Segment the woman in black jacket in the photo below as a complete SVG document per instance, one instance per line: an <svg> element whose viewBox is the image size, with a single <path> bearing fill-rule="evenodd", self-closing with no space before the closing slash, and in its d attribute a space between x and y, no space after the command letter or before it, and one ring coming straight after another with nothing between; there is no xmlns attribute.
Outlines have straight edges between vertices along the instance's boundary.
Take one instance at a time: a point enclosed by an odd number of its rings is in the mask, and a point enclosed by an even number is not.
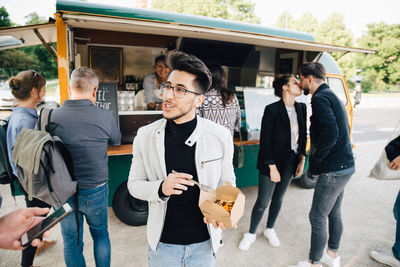
<svg viewBox="0 0 400 267"><path fill-rule="evenodd" d="M281 245L274 229L274 225L281 207L284 195L294 174L295 178L302 174L305 161L306 131L306 104L295 102L295 97L300 95L302 92L298 82L295 77L287 75L279 78L274 81L273 86L275 90L275 95L281 98L281 100L272 104L266 106L262 120L260 142L260 147L258 158L257 167L259 171L259 187L257 200L253 208L251 218L250 229L248 233L245 233L239 245L239 249L247 251L256 239L256 229L270 201L271 201L266 228L263 232L264 236L268 239L270 244L275 247Z"/></svg>

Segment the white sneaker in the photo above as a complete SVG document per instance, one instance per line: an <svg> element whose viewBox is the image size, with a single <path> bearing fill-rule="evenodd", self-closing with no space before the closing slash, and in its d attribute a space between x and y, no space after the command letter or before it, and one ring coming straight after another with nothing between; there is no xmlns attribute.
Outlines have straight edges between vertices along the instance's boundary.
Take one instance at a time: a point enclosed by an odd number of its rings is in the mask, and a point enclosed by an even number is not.
<svg viewBox="0 0 400 267"><path fill-rule="evenodd" d="M280 242L274 229L266 228L263 232L264 235L268 240L271 246L275 247L279 247L280 246Z"/></svg>
<svg viewBox="0 0 400 267"><path fill-rule="evenodd" d="M301 261L296 265L288 266L291 267L309 267L311 266L308 261Z"/></svg>
<svg viewBox="0 0 400 267"><path fill-rule="evenodd" d="M387 252L383 252L371 251L370 254L371 257L375 260L381 263L388 265L392 267L400 267L400 261L396 259L391 251Z"/></svg>
<svg viewBox="0 0 400 267"><path fill-rule="evenodd" d="M325 264L329 267L340 267L340 256L333 258L327 254L327 249L324 249L324 252L320 261Z"/></svg>
<svg viewBox="0 0 400 267"><path fill-rule="evenodd" d="M239 244L239 249L243 251L247 251L254 242L255 242L256 238L256 234L246 233L243 236L243 237Z"/></svg>

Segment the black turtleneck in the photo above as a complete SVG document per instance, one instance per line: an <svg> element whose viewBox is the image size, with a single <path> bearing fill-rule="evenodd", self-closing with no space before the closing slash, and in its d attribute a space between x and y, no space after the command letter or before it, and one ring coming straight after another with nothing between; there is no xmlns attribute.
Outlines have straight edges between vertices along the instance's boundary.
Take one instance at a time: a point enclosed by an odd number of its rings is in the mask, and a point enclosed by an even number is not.
<svg viewBox="0 0 400 267"><path fill-rule="evenodd" d="M164 243L185 245L207 241L210 237L206 225L203 221L203 216L198 205L200 191L197 186L188 186L188 190L179 195L171 195L168 201L166 215L163 230L160 241ZM194 180L198 181L197 173L195 163L195 150L196 144L189 146L184 143L190 136L194 130L197 124L197 117L192 120L182 124L176 124L173 120L168 120L165 131L165 156L166 168L168 175L173 170L179 172L187 173L192 175Z"/></svg>

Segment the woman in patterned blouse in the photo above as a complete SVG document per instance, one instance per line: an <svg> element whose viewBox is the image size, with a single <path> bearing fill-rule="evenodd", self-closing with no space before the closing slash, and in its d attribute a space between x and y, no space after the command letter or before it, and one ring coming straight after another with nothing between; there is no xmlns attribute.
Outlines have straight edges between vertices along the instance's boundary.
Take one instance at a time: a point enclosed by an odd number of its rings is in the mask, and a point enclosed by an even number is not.
<svg viewBox="0 0 400 267"><path fill-rule="evenodd" d="M239 103L237 98L235 94L231 91L226 88L226 75L224 71L220 65L210 65L209 69L212 75L212 87L207 91L205 95L205 99L202 106L199 108L198 113L200 116L215 122L226 127L230 131L233 137L234 131L240 131L241 119L241 113Z"/></svg>

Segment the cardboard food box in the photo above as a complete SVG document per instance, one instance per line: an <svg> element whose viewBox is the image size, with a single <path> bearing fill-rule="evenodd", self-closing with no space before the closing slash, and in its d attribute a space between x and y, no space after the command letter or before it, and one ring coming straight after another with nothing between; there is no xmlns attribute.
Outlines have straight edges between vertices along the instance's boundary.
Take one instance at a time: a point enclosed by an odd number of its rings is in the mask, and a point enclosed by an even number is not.
<svg viewBox="0 0 400 267"><path fill-rule="evenodd" d="M237 188L232 186L228 181L223 185L219 186L215 192L207 192L202 190L200 191L199 206L204 216L209 220L214 219L218 222L222 222L225 227L233 228L237 223L242 216L244 212L245 201L245 197L243 193ZM223 208L223 207L216 203L217 199L224 202L229 202L234 201L233 207L230 212Z"/></svg>

